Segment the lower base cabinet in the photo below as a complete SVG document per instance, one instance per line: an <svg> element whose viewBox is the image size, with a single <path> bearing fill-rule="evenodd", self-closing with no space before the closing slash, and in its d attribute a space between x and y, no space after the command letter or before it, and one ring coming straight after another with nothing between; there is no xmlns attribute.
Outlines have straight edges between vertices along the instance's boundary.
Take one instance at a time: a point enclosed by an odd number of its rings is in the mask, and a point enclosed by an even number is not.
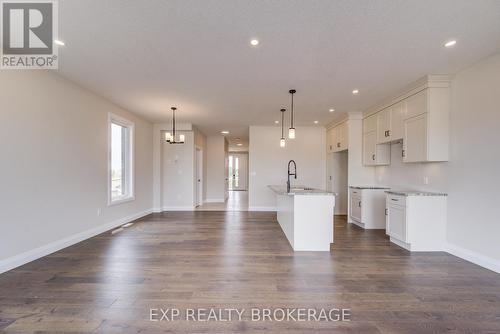
<svg viewBox="0 0 500 334"><path fill-rule="evenodd" d="M350 186L350 195L349 212L350 222L366 229L385 229L386 226L384 213L385 205L385 195L384 191L388 190L388 188L376 187L354 187Z"/></svg>
<svg viewBox="0 0 500 334"><path fill-rule="evenodd" d="M446 222L447 216L446 205L447 197L442 194L423 193L399 194L393 194L389 193L386 197L386 234L390 236L390 241L410 251L444 251L446 240Z"/></svg>

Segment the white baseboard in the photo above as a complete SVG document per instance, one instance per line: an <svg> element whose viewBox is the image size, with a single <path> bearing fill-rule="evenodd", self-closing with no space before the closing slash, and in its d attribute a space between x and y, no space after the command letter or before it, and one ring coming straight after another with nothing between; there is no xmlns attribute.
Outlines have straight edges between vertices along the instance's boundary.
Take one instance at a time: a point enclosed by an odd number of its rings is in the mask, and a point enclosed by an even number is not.
<svg viewBox="0 0 500 334"><path fill-rule="evenodd" d="M203 202L208 203L225 203L225 200L223 198L220 198L216 199L205 199L205 201Z"/></svg>
<svg viewBox="0 0 500 334"><path fill-rule="evenodd" d="M277 210L277 208L275 207L267 207L255 206L251 206L253 207L249 207L248 211L259 211L272 212L276 212Z"/></svg>
<svg viewBox="0 0 500 334"><path fill-rule="evenodd" d="M162 208L162 211L193 211L195 210L195 206L167 206Z"/></svg>
<svg viewBox="0 0 500 334"><path fill-rule="evenodd" d="M134 214L97 227L92 229L81 232L45 245L23 253L11 257L0 261L0 274L50 254L100 234L107 231L145 216L152 213L152 208L144 211Z"/></svg>
<svg viewBox="0 0 500 334"><path fill-rule="evenodd" d="M493 271L500 274L500 261L490 257L481 254L461 247L453 244L448 243L446 249L447 252L453 255L475 264Z"/></svg>

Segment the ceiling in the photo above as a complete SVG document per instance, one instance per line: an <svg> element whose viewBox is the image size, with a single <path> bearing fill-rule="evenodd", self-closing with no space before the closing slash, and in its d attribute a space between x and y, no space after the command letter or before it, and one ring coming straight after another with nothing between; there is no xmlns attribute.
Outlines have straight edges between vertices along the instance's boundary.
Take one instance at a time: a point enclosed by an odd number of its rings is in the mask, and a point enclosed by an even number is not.
<svg viewBox="0 0 500 334"><path fill-rule="evenodd" d="M169 106L177 105L179 122L192 122L208 135L219 134L221 130L230 130L230 138L248 138L248 125L273 125L280 117L280 108L290 106L289 89L295 88L296 121L297 125L312 125L316 119L323 126L348 111L363 110L426 74L450 74L470 65L500 49L500 1L496 0L378 0L363 1L341 0L275 0L271 1L235 0L150 0L146 1L124 0L65 0L59 2L59 21L60 37L67 45L60 50L60 74L153 122L164 122L170 119ZM452 49L443 48L443 42L455 38L459 43ZM260 39L257 48L249 45L252 38ZM351 93L356 87L360 92L356 97Z"/></svg>

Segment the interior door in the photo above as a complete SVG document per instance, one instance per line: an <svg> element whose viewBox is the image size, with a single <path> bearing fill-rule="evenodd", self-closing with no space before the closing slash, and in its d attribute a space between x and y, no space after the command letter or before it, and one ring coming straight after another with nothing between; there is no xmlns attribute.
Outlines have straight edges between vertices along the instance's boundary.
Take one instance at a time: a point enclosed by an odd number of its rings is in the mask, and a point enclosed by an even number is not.
<svg viewBox="0 0 500 334"><path fill-rule="evenodd" d="M203 203L203 151L198 149L196 151L196 206L202 205Z"/></svg>

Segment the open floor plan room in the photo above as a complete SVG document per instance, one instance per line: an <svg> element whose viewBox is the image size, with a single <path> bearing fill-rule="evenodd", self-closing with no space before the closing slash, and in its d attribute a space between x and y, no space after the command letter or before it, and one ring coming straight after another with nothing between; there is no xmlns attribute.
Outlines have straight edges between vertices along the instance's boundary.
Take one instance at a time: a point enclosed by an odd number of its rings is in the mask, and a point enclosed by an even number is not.
<svg viewBox="0 0 500 334"><path fill-rule="evenodd" d="M498 216L500 155L496 146L500 143L500 0L379 0L367 1L335 0L158 0L140 1L118 0L0 0L0 333L365 333L369 334L500 333L500 226Z"/></svg>

